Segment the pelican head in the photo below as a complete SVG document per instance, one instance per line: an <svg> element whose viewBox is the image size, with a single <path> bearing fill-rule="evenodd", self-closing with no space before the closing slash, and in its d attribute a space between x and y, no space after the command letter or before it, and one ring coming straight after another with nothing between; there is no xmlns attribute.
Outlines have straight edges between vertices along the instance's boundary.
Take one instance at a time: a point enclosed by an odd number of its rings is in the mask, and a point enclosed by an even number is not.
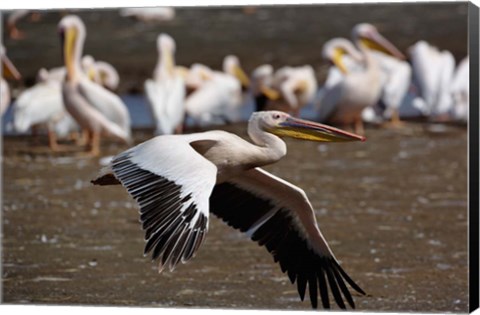
<svg viewBox="0 0 480 315"><path fill-rule="evenodd" d="M237 78L240 82L242 86L242 88L247 88L250 84L248 77L242 69L240 65L239 58L233 55L229 55L224 58L223 65L223 71Z"/></svg>
<svg viewBox="0 0 480 315"><path fill-rule="evenodd" d="M366 23L362 23L356 25L352 30L352 37L356 43L364 47L379 51L384 53L395 57L401 60L406 60L405 56L389 41L379 33L376 27L370 24Z"/></svg>
<svg viewBox="0 0 480 315"><path fill-rule="evenodd" d="M159 52L169 51L173 53L175 52L176 46L174 39L169 35L164 33L161 33L157 38L157 47Z"/></svg>
<svg viewBox="0 0 480 315"><path fill-rule="evenodd" d="M333 38L325 43L322 50L322 54L323 58L330 61L341 71L345 74L348 72L347 68L343 61L343 56L348 55L358 62L362 62L363 58L359 52L355 49L353 45L348 39L342 38Z"/></svg>
<svg viewBox="0 0 480 315"><path fill-rule="evenodd" d="M99 79L97 77L97 72L95 66L95 62L94 58L90 55L86 55L82 57L81 62L82 68L89 78L91 80L98 83Z"/></svg>
<svg viewBox="0 0 480 315"><path fill-rule="evenodd" d="M258 126L257 128L281 137L289 137L299 139L321 142L336 142L359 141L366 141L365 137L351 133L326 125L306 120L295 118L284 112L278 111L264 111L262 112L254 112L249 121L249 132L251 126Z"/></svg>
<svg viewBox="0 0 480 315"><path fill-rule="evenodd" d="M18 80L22 79L20 74L16 68L7 56L6 54L6 50L1 44L0 46L0 57L2 65L2 75L8 78Z"/></svg>
<svg viewBox="0 0 480 315"><path fill-rule="evenodd" d="M262 95L271 100L277 100L281 95L275 90L271 88L273 81L273 67L269 64L265 64L256 68L252 73L252 87L251 85L253 96L260 96Z"/></svg>
<svg viewBox="0 0 480 315"><path fill-rule="evenodd" d="M174 56L176 48L176 44L174 40L169 34L161 33L157 38L157 47L158 53L164 68L170 75L173 75L175 71L175 61Z"/></svg>
<svg viewBox="0 0 480 315"><path fill-rule="evenodd" d="M80 69L80 58L83 50L83 46L86 34L85 25L79 17L75 15L67 15L58 23L58 30L61 38L63 58L67 71L67 80L72 80Z"/></svg>

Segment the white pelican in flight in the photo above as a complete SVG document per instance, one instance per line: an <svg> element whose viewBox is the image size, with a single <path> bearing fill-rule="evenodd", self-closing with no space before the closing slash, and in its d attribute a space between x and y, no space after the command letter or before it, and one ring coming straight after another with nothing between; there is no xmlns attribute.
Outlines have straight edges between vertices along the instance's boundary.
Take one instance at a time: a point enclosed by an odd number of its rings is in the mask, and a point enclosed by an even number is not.
<svg viewBox="0 0 480 315"><path fill-rule="evenodd" d="M402 54L370 24L357 24L352 31L352 36L356 47L362 58L363 69L349 72L341 59L344 54L349 54L355 58L345 47L337 46L336 43L328 42L324 45L323 56L334 63L344 74L345 78L338 83L333 90L325 90L323 96L325 99L320 101L321 119L325 119L332 123L348 126L353 125L356 132L362 134L364 133L363 124L361 116L363 110L370 106L374 106L380 98L382 90L381 73L380 65L378 61L372 54L373 49L382 51L399 58L403 58Z"/></svg>
<svg viewBox="0 0 480 315"><path fill-rule="evenodd" d="M248 77L242 69L238 57L231 55L224 57L223 66L223 72L217 71L213 71L210 78L205 81L192 93L188 97L185 104L187 115L200 125L208 125L223 122L235 122L240 120L241 108L243 101L242 90L247 88L250 83Z"/></svg>
<svg viewBox="0 0 480 315"><path fill-rule="evenodd" d="M20 80L21 76L17 69L15 67L6 54L6 50L3 45L0 44L0 62L2 66L2 70L0 78L0 116L3 116L8 107L10 103L10 92L8 84L3 77L4 76L11 79Z"/></svg>
<svg viewBox="0 0 480 315"><path fill-rule="evenodd" d="M174 55L176 46L172 37L166 34L160 34L157 39L158 61L153 74L153 79L146 80L144 86L147 97L153 116L156 128L155 132L157 135L172 134L175 132L180 133L182 129L185 112L185 99L186 91L184 79L176 70Z"/></svg>
<svg viewBox="0 0 480 315"><path fill-rule="evenodd" d="M280 137L290 137L320 142L365 141L363 137L321 124L299 119L279 111L253 112L248 125L248 132L253 144L231 133L216 130L185 135L158 136L115 156L92 183L98 185L122 184L140 206L140 215L146 242L144 252L159 260L159 272L168 267L171 272L180 262L184 263L194 256L206 236L210 211L229 225L245 233L253 240L266 247L283 272L287 272L292 283L297 282L298 291L303 301L308 283L311 306L317 308L319 294L324 308L330 308L328 285L339 308L346 308L344 298L353 309L354 302L346 283L363 295L363 290L349 277L339 264L317 225L313 208L304 191L300 188L259 168L276 162L287 154L286 144Z"/></svg>
<svg viewBox="0 0 480 315"><path fill-rule="evenodd" d="M67 110L77 122L81 128L89 133L89 139L88 144L90 148L89 154L94 155L99 155L100 135L111 135L125 142L131 142L130 117L126 106L119 97L101 86L91 81L81 68L80 61L86 34L85 27L83 23L79 17L72 15L62 18L58 26L62 42L62 46L65 65L67 72L62 88L63 101Z"/></svg>

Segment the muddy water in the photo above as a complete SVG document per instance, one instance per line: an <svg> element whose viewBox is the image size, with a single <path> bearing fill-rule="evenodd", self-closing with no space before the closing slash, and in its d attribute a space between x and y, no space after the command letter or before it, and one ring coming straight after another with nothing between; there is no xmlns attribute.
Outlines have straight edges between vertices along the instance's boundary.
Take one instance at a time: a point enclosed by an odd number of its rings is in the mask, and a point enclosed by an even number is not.
<svg viewBox="0 0 480 315"><path fill-rule="evenodd" d="M98 159L75 158L70 155L52 155L45 149L46 138L6 137L4 141L3 177L3 298L5 303L70 304L259 309L311 309L308 302L300 302L296 290L265 250L212 216L207 240L195 258L172 273L157 274L155 263L142 255L144 242L138 219L137 207L122 187L93 187L89 182L100 168ZM368 292L368 296L354 296L359 310L467 312L467 135L465 129L452 126L408 124L401 130L369 129L367 143L325 144L288 140L288 156L267 169L305 189L312 203L322 231L347 272ZM104 147L105 155L119 153L124 147L108 142ZM239 124L226 129L245 136L245 125ZM149 137L148 132L137 131L135 135L137 142Z"/></svg>

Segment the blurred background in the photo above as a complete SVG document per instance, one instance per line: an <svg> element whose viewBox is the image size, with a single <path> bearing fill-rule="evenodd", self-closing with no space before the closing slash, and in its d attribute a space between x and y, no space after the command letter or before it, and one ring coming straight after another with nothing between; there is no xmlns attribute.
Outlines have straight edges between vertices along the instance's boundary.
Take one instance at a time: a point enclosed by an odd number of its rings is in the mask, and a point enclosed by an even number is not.
<svg viewBox="0 0 480 315"><path fill-rule="evenodd" d="M294 66L311 64L317 73L320 85L326 77L328 64L322 59L321 52L324 43L334 37L349 37L354 24L368 21L377 27L379 31L403 52L417 41L424 40L441 49L449 50L458 62L467 55L467 17L468 3L393 3L389 4L358 4L286 6L177 8L173 20L155 23L146 23L120 16L119 10L85 10L74 12L80 16L86 24L87 36L84 52L112 64L121 75L119 93L143 92L143 81L151 75L157 60L156 39L161 31L173 36L177 43L176 60L178 65L189 66L193 63L200 62L215 69L221 68L223 58L229 54L237 55L247 73L263 63L269 63L276 68L286 65ZM57 25L62 15L73 11L42 11L40 22L30 22L28 18L21 18L18 23L18 28L25 32L26 40L13 40L7 36L3 37L10 57L24 77L25 85L32 85L38 70L42 67L50 68L62 65L60 43L57 33Z"/></svg>

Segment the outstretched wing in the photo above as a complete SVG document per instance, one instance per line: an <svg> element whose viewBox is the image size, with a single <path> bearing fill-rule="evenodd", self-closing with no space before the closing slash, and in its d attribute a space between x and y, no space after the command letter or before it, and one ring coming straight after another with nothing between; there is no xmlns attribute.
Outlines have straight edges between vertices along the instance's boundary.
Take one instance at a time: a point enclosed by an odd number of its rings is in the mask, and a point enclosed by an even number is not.
<svg viewBox="0 0 480 315"><path fill-rule="evenodd" d="M144 251L145 255L152 252L152 259L159 259L159 272L168 265L171 272L180 261L185 262L193 257L203 240L208 229L208 222L209 208L208 199L215 184L217 168L194 150L184 136L160 136L152 139L128 150L115 157L110 164L115 176L138 203L140 207L140 217L145 234L146 245Z"/></svg>
<svg viewBox="0 0 480 315"><path fill-rule="evenodd" d="M345 282L358 292L365 294L363 290L350 278L338 263L318 228L312 207L303 190L259 168L244 173L240 176L226 182L216 185L210 198L210 211L221 218L229 225L247 234L253 240L266 247L280 265L282 272L287 272L292 283L297 282L298 291L303 301L308 282L310 300L313 308L317 308L318 290L324 308L330 308L328 286L339 307L345 309L344 297L353 309L354 301Z"/></svg>

